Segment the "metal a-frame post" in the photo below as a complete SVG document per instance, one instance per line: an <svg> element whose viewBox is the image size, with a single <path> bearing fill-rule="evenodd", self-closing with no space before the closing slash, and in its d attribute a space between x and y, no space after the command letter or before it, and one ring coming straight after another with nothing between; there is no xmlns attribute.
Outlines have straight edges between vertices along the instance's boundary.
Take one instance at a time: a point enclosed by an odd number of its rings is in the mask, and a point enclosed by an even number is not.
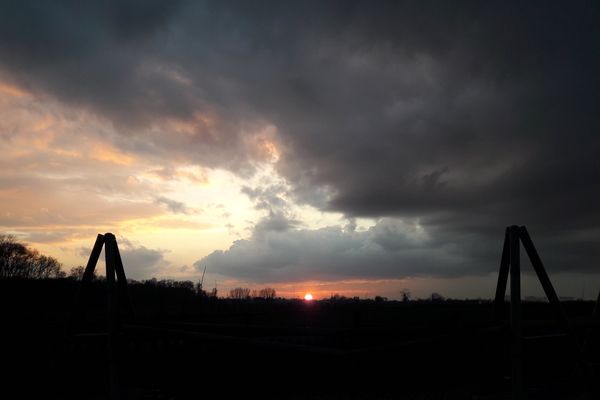
<svg viewBox="0 0 600 400"><path fill-rule="evenodd" d="M94 271L104 245L104 235L98 234L94 245L91 252L85 269L75 296L73 309L67 327L68 333L74 333L75 326L80 323L84 313L84 300L85 296L89 291L89 287L94 277Z"/></svg>
<svg viewBox="0 0 600 400"><path fill-rule="evenodd" d="M83 292L87 286L93 279L95 271L103 246L105 250L106 280L107 286L107 303L115 303L108 308L108 315L117 324L121 308L124 308L128 317L134 317L134 310L132 304L122 261L115 236L111 233L103 234L98 234L86 266L76 300L76 305L81 313L81 307L80 300ZM107 321L109 327L111 322Z"/></svg>
<svg viewBox="0 0 600 400"><path fill-rule="evenodd" d="M596 302L591 318L592 326L587 329L584 340L582 352L586 354L589 348L593 338L593 334L598 332L598 323L600 320L600 294L599 292Z"/></svg>
<svg viewBox="0 0 600 400"><path fill-rule="evenodd" d="M537 276L550 303L556 319L560 327L570 338L579 352L573 332L557 295L537 251L525 226L518 226L514 225L506 228L499 274L494 303L494 317L495 321L500 321L509 273L511 290L510 303L510 322L512 357L512 383L513 399L524 399L525 393L523 363L523 343L521 305L520 259L520 244L522 243L531 262Z"/></svg>
<svg viewBox="0 0 600 400"><path fill-rule="evenodd" d="M120 320L121 308L125 307L125 311L129 317L133 317L134 313L123 265L115 236L111 233L98 234L83 275L81 284L77 294L75 315L79 316L83 311L80 300L85 289L92 281L97 263L103 247L105 251L107 302L107 328L110 399L115 400L120 398L119 379L116 347L118 333L120 329Z"/></svg>

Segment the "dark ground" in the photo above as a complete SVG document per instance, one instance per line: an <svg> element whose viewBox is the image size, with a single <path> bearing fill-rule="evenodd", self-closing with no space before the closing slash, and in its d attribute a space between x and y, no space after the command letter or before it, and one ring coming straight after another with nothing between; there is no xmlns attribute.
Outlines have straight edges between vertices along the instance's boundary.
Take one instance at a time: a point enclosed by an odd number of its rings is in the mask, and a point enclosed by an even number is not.
<svg viewBox="0 0 600 400"><path fill-rule="evenodd" d="M110 357L121 398L142 399L260 398L267 399L510 399L510 334L506 323L493 323L491 303L474 301L419 302L331 301L253 300L238 301L201 297L189 290L132 284L130 292L136 313L134 320L124 317L117 334L113 338L112 357L107 333L105 285L97 281L85 290L85 311L80 319L73 321L74 299L79 283L65 279L40 281L0 281L0 310L2 318L2 383L5 393L16 390L15 394L4 398L109 399ZM528 397L532 399L594 399L598 372L597 329L590 334L590 346L581 360L572 341L564 335L546 336L560 332L553 322L549 304L524 302L525 335L534 338L525 340L525 368ZM568 302L563 304L581 345L588 333L594 302Z"/></svg>

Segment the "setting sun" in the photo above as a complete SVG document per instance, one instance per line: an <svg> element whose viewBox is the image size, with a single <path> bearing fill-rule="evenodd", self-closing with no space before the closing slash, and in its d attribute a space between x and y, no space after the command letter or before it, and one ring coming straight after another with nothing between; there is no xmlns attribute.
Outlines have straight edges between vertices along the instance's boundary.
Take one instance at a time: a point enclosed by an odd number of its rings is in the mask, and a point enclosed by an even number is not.
<svg viewBox="0 0 600 400"><path fill-rule="evenodd" d="M313 295L309 293L308 293L304 295L304 299L305 301L309 301L313 300Z"/></svg>

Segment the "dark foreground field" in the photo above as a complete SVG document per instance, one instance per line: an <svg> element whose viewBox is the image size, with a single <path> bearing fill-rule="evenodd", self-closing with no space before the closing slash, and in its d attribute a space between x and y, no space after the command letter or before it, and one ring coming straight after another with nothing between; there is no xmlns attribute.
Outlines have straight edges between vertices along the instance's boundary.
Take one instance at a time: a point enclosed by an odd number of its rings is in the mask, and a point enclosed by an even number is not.
<svg viewBox="0 0 600 400"><path fill-rule="evenodd" d="M74 280L60 279L41 281L0 281L0 302L2 321L2 398L110 399L110 378L119 398L136 399L401 399L510 399L511 354L509 329L506 322L492 322L492 306L489 302L466 301L424 302L327 301L255 300L237 301L202 297L188 290L141 285L129 286L136 316L132 319L124 317L110 346L106 326L106 298L103 283L97 282L87 288L84 312L79 319L73 317L73 300L79 284ZM597 330L590 330L593 302L570 302L563 304L576 333L577 345L568 336L560 335L546 303L524 303L525 335L525 375L528 399L599 399L596 386L598 371ZM587 339L589 345L583 355L577 350Z"/></svg>

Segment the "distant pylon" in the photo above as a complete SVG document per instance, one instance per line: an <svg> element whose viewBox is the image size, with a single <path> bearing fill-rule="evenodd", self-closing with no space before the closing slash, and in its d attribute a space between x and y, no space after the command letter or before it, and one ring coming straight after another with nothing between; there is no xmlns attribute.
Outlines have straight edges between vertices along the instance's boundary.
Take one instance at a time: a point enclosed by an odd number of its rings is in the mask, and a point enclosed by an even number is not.
<svg viewBox="0 0 600 400"><path fill-rule="evenodd" d="M204 268L204 269L200 283L200 289L201 293L203 289L203 284L204 278L206 271L206 264Z"/></svg>

